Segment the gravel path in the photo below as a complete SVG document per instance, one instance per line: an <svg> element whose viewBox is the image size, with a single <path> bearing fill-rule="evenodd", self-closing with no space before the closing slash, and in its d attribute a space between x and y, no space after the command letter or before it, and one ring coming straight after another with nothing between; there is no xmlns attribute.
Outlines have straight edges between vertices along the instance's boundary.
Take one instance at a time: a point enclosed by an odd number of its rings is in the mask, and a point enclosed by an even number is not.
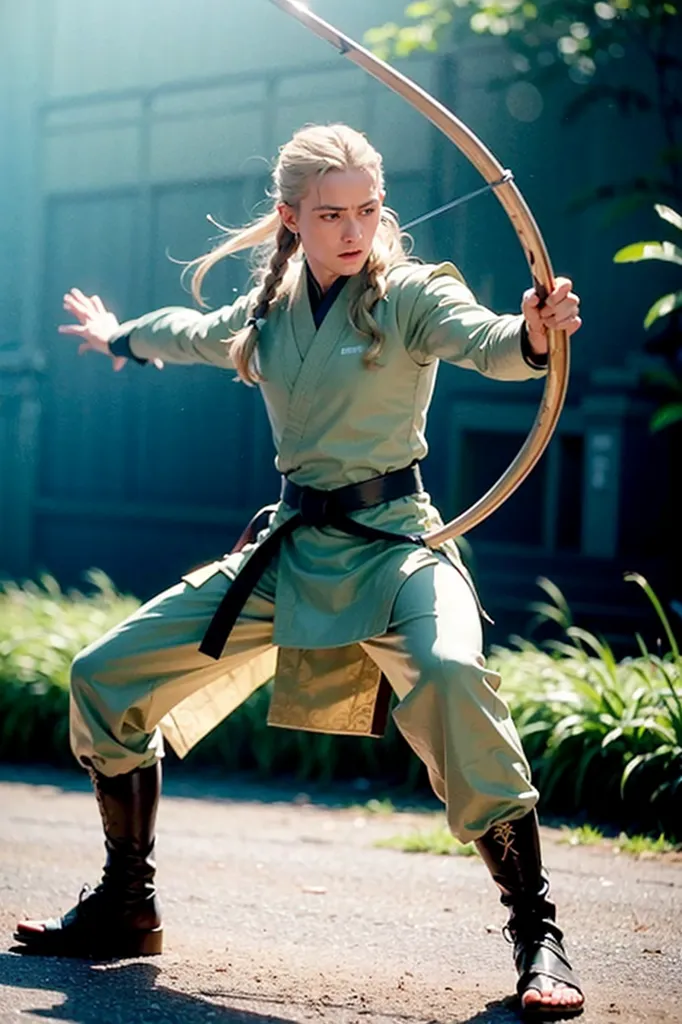
<svg viewBox="0 0 682 1024"><path fill-rule="evenodd" d="M96 882L101 864L101 838L96 806L84 775L0 767L0 1022L57 1021L79 1024L238 1024L364 1024L510 1024L517 1020L513 1002L514 978L509 949L500 932L505 918L483 864L474 857L416 855L375 847L377 840L433 825L433 814L408 813L374 814L297 794L295 790L238 783L188 781L169 770L159 820L159 881L164 902L166 947L164 957L103 964L20 956L13 952L12 930L16 917L50 915L69 908L84 881ZM582 1022L682 1024L682 860L679 856L634 860L607 847L568 847L555 830L543 828L545 855L569 948L586 988L589 1005Z"/></svg>

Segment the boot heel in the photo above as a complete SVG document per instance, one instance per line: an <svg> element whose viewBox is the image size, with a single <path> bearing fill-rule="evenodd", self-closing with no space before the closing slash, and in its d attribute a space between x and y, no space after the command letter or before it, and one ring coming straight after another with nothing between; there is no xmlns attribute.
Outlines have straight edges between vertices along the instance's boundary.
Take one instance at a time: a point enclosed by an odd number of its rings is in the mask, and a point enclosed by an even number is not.
<svg viewBox="0 0 682 1024"><path fill-rule="evenodd" d="M147 956L158 955L162 953L163 943L163 930L160 926L159 928L145 932L141 932L134 945L134 951L130 955Z"/></svg>

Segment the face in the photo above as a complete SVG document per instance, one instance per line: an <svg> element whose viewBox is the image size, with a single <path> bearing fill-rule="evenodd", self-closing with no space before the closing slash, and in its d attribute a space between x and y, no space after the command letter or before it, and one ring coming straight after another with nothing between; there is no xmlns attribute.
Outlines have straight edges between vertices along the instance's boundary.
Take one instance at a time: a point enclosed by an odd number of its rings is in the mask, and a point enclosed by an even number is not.
<svg viewBox="0 0 682 1024"><path fill-rule="evenodd" d="M372 174L365 169L331 170L315 183L296 209L282 203L278 208L281 218L289 229L298 233L310 268L321 287L326 290L340 276L350 276L359 272L368 258L379 223L384 194Z"/></svg>

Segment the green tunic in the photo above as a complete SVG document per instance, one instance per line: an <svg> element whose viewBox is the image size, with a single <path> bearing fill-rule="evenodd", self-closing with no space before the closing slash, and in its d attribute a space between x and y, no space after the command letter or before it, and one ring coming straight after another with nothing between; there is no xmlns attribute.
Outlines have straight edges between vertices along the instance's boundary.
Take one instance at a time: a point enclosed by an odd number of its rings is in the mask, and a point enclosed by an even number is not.
<svg viewBox="0 0 682 1024"><path fill-rule="evenodd" d="M349 323L349 303L364 285L361 275L350 278L317 330L311 311L303 263L299 263L292 296L273 307L259 337L261 389L272 429L278 470L298 484L328 490L404 467L426 455L425 425L440 360L501 380L520 380L544 375L522 357L520 315L497 315L478 304L454 265L401 264L388 274L388 292L373 313L386 339L378 368L368 369L362 361L367 342ZM357 643L385 633L397 593L404 580L422 566L437 563L439 553L407 543L368 542L329 528L300 527L282 544L276 568L274 642L279 651L270 723L345 733L371 733L371 708L381 674ZM176 307L156 311L122 325L118 335L128 334L134 356L180 364L202 363L229 369L231 335L244 325L254 306L254 291L228 306L208 314ZM353 515L359 521L391 532L422 532L442 524L427 495L403 498ZM191 586L203 586L217 571L233 578L253 550L252 546L183 577ZM343 694L343 681L354 679L369 697L364 716L342 711L351 705ZM176 748L196 743L195 736L178 737L177 720L190 721L189 704L199 696L187 697L174 725L166 723ZM297 687L312 676L317 683L314 713L297 702ZM467 576L455 543L444 545L444 554ZM294 513L280 503L270 528ZM201 735L218 723L208 720L197 727Z"/></svg>

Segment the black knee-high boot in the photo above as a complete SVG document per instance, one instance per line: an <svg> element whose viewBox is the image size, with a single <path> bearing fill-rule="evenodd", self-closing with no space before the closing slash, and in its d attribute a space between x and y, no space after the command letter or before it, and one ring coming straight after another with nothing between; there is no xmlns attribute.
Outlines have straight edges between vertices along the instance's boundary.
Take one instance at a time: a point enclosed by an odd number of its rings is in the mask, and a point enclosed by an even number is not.
<svg viewBox="0 0 682 1024"><path fill-rule="evenodd" d="M556 906L549 898L549 881L542 865L537 815L534 810L522 818L497 824L474 843L501 892L501 902L511 910L506 931L514 946L514 961L519 975L517 989L520 996L530 989L543 990L543 978L566 984L580 990L578 979L573 972L563 945L563 934L556 922ZM582 1007L551 1007L533 1003L524 1012L546 1017L571 1015L581 1012Z"/></svg>
<svg viewBox="0 0 682 1024"><path fill-rule="evenodd" d="M61 918L18 923L14 937L31 951L49 955L96 957L123 957L158 954L163 949L160 912L154 883L155 867L154 855L156 814L161 786L161 765L156 765L109 778L91 769L91 774L104 828L106 859L101 883L95 888L84 887L77 905Z"/></svg>

